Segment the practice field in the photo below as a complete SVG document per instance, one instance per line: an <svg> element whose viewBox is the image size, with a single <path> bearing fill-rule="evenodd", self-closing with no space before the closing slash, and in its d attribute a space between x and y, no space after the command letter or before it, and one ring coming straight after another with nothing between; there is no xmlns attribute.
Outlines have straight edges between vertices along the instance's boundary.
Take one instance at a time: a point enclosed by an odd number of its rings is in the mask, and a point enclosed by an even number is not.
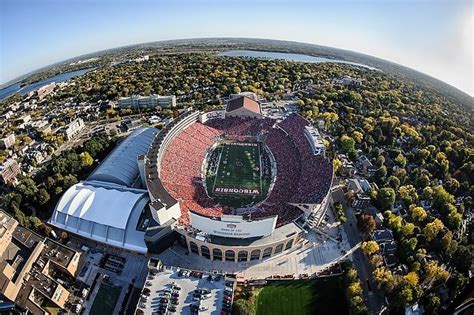
<svg viewBox="0 0 474 315"><path fill-rule="evenodd" d="M329 278L323 278L312 280L299 280L293 281L273 282L263 288L258 294L256 301L256 315L268 315L311 314L321 315L344 314L348 314L348 308L344 290L344 286L340 277L333 277Z"/></svg>
<svg viewBox="0 0 474 315"><path fill-rule="evenodd" d="M261 150L260 143L228 143L222 145L221 153L219 159L218 166L212 189L213 194L226 195L239 195L258 196L262 194L261 161Z"/></svg>
<svg viewBox="0 0 474 315"><path fill-rule="evenodd" d="M97 315L112 314L116 305L118 299L120 295L121 289L117 287L102 283L97 294L93 303L89 314L93 315Z"/></svg>

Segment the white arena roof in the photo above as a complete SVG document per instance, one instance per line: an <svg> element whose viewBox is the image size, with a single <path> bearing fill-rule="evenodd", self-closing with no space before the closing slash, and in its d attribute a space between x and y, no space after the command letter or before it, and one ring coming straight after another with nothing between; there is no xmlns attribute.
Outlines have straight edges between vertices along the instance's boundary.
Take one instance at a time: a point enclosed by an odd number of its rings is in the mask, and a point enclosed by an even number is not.
<svg viewBox="0 0 474 315"><path fill-rule="evenodd" d="M140 216L149 199L147 191L123 187L113 184L102 182L88 181L71 186L63 195L58 203L50 220L50 224L71 232L108 244L140 252L146 252L147 248L144 241L144 233L136 230Z"/></svg>
<svg viewBox="0 0 474 315"><path fill-rule="evenodd" d="M155 128L141 128L134 131L121 142L92 173L87 179L114 183L120 185L131 187L137 178L139 172L137 160L138 156L146 154L158 130Z"/></svg>

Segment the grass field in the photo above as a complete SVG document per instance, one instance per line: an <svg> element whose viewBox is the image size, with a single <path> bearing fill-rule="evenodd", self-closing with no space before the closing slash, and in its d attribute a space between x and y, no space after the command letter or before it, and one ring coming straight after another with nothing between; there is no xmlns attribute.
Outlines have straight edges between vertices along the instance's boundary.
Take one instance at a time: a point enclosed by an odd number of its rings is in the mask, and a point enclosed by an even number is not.
<svg viewBox="0 0 474 315"><path fill-rule="evenodd" d="M115 287L104 283L102 283L97 294L95 299L93 303L89 314L94 315L98 315L113 314L113 312L120 294L121 289L119 287Z"/></svg>
<svg viewBox="0 0 474 315"><path fill-rule="evenodd" d="M212 191L216 194L237 195L262 195L262 181L260 173L260 143L231 143L223 145L215 178Z"/></svg>
<svg viewBox="0 0 474 315"><path fill-rule="evenodd" d="M333 277L311 280L273 282L266 286L259 292L255 302L257 315L296 315L313 314L317 315L348 314L348 308L344 290L344 286L340 277Z"/></svg>

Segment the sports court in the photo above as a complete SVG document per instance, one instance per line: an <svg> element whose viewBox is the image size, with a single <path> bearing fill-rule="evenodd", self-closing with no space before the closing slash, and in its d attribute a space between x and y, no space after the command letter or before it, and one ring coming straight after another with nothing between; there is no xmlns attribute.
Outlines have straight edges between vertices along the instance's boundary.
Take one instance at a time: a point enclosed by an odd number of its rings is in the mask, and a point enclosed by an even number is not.
<svg viewBox="0 0 474 315"><path fill-rule="evenodd" d="M225 195L251 195L258 196L262 194L261 161L261 144L254 142L237 142L222 144L219 159L218 166L212 190L214 194Z"/></svg>

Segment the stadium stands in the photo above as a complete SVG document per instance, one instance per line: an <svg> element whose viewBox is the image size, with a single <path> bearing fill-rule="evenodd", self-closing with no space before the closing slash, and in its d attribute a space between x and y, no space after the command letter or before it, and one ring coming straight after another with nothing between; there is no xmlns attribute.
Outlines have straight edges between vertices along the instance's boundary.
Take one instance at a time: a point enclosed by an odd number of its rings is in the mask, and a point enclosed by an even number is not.
<svg viewBox="0 0 474 315"><path fill-rule="evenodd" d="M251 220L278 215L277 227L291 222L301 215L301 211L289 203L305 203L312 204L321 202L329 191L332 175L332 163L323 156L314 154L311 146L303 131L309 123L299 115L292 114L280 122L269 118L259 119L247 119L232 117L224 119L211 119L203 123L197 121L196 112L189 112L174 121L172 126L168 126L163 135L158 136L154 143L158 148L152 147L147 155L152 156L152 165L159 170L159 181L170 196L179 202L182 213L180 221L185 225L189 224L188 210L191 210L207 217L219 217L223 214L234 214L233 209L219 205L214 199L208 196L205 187L205 177L203 163L208 153L216 142L224 138L237 141L258 140L264 142L274 157L277 167L277 173L273 187L266 199L253 207L250 212Z"/></svg>

